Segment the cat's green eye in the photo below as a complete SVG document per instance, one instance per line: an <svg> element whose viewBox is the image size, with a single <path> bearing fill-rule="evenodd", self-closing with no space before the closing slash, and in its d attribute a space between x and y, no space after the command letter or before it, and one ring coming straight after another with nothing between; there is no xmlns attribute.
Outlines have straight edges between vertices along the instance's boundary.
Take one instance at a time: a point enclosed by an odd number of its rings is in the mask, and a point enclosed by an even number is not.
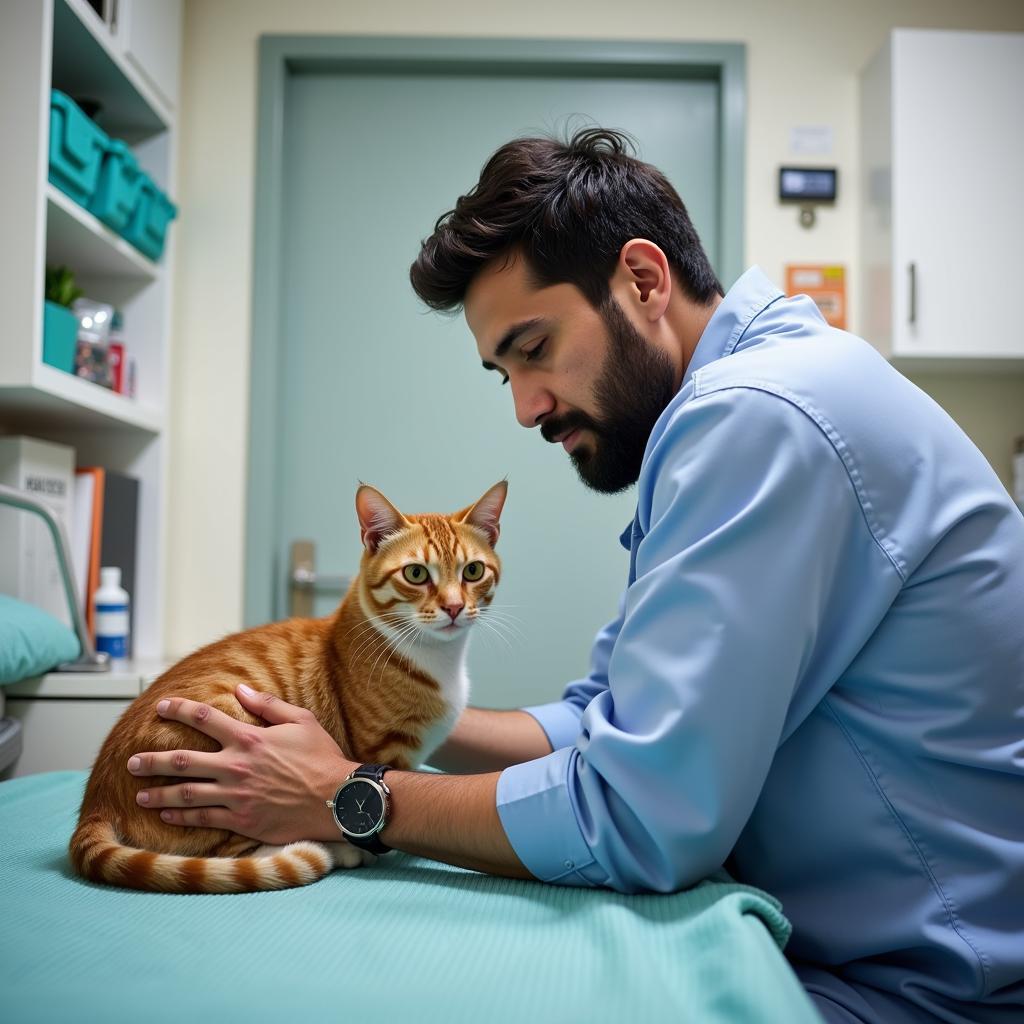
<svg viewBox="0 0 1024 1024"><path fill-rule="evenodd" d="M478 581L484 576L484 563L480 561L474 561L467 564L463 571L463 577L466 581L473 582Z"/></svg>
<svg viewBox="0 0 1024 1024"><path fill-rule="evenodd" d="M406 581L413 584L419 585L427 582L429 575L428 570L421 564L412 564L404 566L403 575Z"/></svg>

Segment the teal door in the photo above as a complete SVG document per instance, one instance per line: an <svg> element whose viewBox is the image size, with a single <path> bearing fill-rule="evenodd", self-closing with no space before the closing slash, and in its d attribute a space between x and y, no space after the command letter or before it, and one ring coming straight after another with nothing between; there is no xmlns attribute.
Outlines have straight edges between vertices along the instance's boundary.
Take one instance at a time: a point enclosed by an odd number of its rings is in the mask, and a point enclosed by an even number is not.
<svg viewBox="0 0 1024 1024"><path fill-rule="evenodd" d="M250 550L251 573L274 564L273 616L287 615L289 548L297 538L314 540L318 573L355 573L361 552L353 498L360 479L379 488L404 512L452 511L474 500L501 477L510 479L499 550L505 570L498 598L503 636L479 629L471 642L472 704L509 708L559 697L563 683L586 673L592 636L615 612L628 561L616 538L632 517L634 496L599 496L580 485L564 451L515 423L510 393L481 368L472 336L463 321L425 311L408 284L408 268L438 216L475 183L485 159L512 137L592 123L627 130L639 143L639 155L664 170L681 195L717 268L721 247L720 87L717 80L482 73L348 73L336 70L290 74L284 89L281 178L280 316L276 367L255 368L273 379L261 406L254 389L253 420L269 414L275 424L273 444L251 454L255 471L266 458L273 470L272 550ZM327 614L339 597L317 596L315 614ZM267 617L251 599L248 614L253 621Z"/></svg>

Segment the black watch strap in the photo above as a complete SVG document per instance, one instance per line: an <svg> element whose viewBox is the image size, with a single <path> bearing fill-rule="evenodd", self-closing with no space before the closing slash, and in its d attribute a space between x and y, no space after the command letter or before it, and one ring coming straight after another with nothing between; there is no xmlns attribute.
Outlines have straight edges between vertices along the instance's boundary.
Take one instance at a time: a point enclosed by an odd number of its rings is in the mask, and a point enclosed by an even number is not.
<svg viewBox="0 0 1024 1024"><path fill-rule="evenodd" d="M381 855L390 852L392 848L383 843L379 838L379 833L362 840L355 840L350 836L346 837L349 843L377 855ZM377 764L363 764L351 774L351 778L363 778L370 779L380 784L384 774L393 766Z"/></svg>
<svg viewBox="0 0 1024 1024"><path fill-rule="evenodd" d="M368 778L380 783L385 772L391 769L392 766L381 764L363 764L352 773L352 777Z"/></svg>

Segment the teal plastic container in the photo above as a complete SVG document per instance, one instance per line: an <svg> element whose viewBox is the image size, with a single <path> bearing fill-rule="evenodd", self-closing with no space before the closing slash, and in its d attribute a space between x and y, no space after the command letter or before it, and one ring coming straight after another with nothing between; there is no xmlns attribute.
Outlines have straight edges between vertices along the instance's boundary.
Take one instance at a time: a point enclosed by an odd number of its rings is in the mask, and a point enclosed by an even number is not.
<svg viewBox="0 0 1024 1024"><path fill-rule="evenodd" d="M78 320L70 310L53 302L44 301L43 343L43 362L69 373L73 373L75 359L78 324Z"/></svg>
<svg viewBox="0 0 1024 1024"><path fill-rule="evenodd" d="M145 176L140 169L133 153L123 141L111 139L106 144L96 189L89 204L88 209L114 231L123 234L129 224L138 204Z"/></svg>
<svg viewBox="0 0 1024 1024"><path fill-rule="evenodd" d="M154 261L159 260L163 252L168 225L177 216L177 207L152 181L147 175L143 174L139 200L126 230L122 232L125 239Z"/></svg>
<svg viewBox="0 0 1024 1024"><path fill-rule="evenodd" d="M108 142L107 136L68 96L57 90L51 90L49 155L49 181L83 206L87 206L97 186L103 158Z"/></svg>

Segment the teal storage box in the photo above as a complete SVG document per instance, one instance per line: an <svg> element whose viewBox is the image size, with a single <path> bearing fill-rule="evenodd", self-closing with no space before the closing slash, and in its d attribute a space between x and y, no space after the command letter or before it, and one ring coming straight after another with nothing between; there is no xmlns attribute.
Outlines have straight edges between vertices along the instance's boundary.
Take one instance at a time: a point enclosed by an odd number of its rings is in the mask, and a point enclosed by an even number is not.
<svg viewBox="0 0 1024 1024"><path fill-rule="evenodd" d="M152 260L159 260L163 252L168 224L177 216L177 206L143 173L139 201L126 229L123 233L123 237Z"/></svg>
<svg viewBox="0 0 1024 1024"><path fill-rule="evenodd" d="M128 226L138 204L145 176L139 167L134 155L126 144L119 140L109 140L105 148L97 186L88 207L90 211L109 227L119 233L123 233Z"/></svg>
<svg viewBox="0 0 1024 1024"><path fill-rule="evenodd" d="M87 205L97 186L103 157L108 141L106 134L66 95L57 90L51 90L49 155L49 181L83 206Z"/></svg>
<svg viewBox="0 0 1024 1024"><path fill-rule="evenodd" d="M78 320L70 310L53 302L44 301L43 347L43 362L69 373L73 373L75 359L78 324Z"/></svg>

